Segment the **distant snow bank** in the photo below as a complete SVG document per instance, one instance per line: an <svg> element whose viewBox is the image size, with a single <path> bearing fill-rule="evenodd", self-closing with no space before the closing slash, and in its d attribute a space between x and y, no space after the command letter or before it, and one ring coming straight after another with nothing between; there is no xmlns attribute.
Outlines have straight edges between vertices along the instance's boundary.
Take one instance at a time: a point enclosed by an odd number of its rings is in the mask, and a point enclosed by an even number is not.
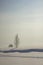
<svg viewBox="0 0 43 65"><path fill-rule="evenodd" d="M0 57L42 57L43 59L43 52L38 52L26 53L21 53L15 52L17 53L0 53Z"/></svg>

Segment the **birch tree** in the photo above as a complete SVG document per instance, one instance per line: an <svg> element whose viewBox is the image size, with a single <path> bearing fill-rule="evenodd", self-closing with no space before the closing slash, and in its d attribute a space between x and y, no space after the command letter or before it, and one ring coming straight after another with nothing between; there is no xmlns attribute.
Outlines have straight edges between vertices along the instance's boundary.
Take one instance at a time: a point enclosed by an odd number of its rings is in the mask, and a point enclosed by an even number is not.
<svg viewBox="0 0 43 65"><path fill-rule="evenodd" d="M19 42L18 33L15 37L15 44L16 48L18 48Z"/></svg>

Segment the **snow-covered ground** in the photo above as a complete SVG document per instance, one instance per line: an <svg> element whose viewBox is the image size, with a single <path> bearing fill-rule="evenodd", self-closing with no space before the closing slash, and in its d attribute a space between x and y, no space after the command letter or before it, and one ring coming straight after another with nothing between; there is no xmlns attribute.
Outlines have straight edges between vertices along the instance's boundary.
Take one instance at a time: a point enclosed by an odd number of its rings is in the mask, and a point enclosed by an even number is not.
<svg viewBox="0 0 43 65"><path fill-rule="evenodd" d="M19 53L15 52L17 53L0 53L0 65L43 65L43 52L36 52L24 53Z"/></svg>

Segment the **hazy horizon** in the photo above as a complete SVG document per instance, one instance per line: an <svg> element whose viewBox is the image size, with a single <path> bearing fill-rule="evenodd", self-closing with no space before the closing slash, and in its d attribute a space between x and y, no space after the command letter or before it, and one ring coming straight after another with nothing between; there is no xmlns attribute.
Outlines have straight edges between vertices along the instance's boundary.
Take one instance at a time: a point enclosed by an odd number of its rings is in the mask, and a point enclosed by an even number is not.
<svg viewBox="0 0 43 65"><path fill-rule="evenodd" d="M20 40L19 47L22 48L29 48L27 47L32 48L36 48L34 47L38 48L41 47L39 48L43 48L43 0L0 0L0 48L3 47L1 48L6 47L10 44L14 44L15 34L16 36L17 32Z"/></svg>

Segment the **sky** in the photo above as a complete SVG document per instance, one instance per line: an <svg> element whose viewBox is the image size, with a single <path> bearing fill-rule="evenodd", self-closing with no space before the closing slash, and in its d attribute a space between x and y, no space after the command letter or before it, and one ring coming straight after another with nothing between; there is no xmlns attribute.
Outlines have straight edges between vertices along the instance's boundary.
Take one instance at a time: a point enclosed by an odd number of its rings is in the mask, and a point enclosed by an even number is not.
<svg viewBox="0 0 43 65"><path fill-rule="evenodd" d="M0 0L0 48L8 47L9 44L13 44L14 46L15 37L17 33L19 37L19 48L43 48L43 0Z"/></svg>

